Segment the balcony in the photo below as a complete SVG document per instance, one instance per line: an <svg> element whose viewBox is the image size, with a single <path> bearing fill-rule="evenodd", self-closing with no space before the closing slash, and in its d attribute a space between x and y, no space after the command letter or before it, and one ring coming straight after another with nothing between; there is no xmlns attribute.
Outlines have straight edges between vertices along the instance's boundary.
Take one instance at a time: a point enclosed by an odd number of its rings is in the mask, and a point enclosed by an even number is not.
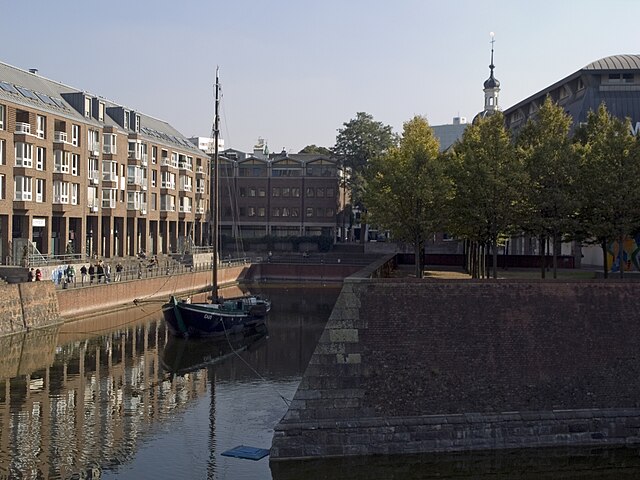
<svg viewBox="0 0 640 480"><path fill-rule="evenodd" d="M167 157L162 157L160 163L161 166L171 167L172 165L171 160Z"/></svg>
<svg viewBox="0 0 640 480"><path fill-rule="evenodd" d="M88 206L90 212L93 213L97 213L99 209L98 201L94 199L93 201L89 202L87 206Z"/></svg>
<svg viewBox="0 0 640 480"><path fill-rule="evenodd" d="M161 188L164 189L168 189L175 190L175 182L163 182L165 181L161 182Z"/></svg>
<svg viewBox="0 0 640 480"><path fill-rule="evenodd" d="M53 198L53 204L69 204L69 196L67 195L61 195L63 194L55 195L54 193Z"/></svg>
<svg viewBox="0 0 640 480"><path fill-rule="evenodd" d="M93 170L89 172L88 177L90 185L98 185L99 183L99 172L95 170Z"/></svg>
<svg viewBox="0 0 640 480"><path fill-rule="evenodd" d="M190 184L184 184L186 185L182 185L180 190L186 192L191 192L192 190L192 185Z"/></svg>
<svg viewBox="0 0 640 480"><path fill-rule="evenodd" d="M203 166L197 166L196 169L196 174L204 175L203 174L205 173L204 168Z"/></svg>
<svg viewBox="0 0 640 480"><path fill-rule="evenodd" d="M100 147L99 143L94 143L89 145L89 155L93 157L99 157L100 151Z"/></svg>
<svg viewBox="0 0 640 480"><path fill-rule="evenodd" d="M115 199L103 199L102 202L102 208L108 209L112 209L116 208L116 203Z"/></svg>
<svg viewBox="0 0 640 480"><path fill-rule="evenodd" d="M142 154L141 159L141 165L146 167L148 164L148 154Z"/></svg>
<svg viewBox="0 0 640 480"><path fill-rule="evenodd" d="M68 143L68 139L67 134L66 132L56 131L54 133L53 143Z"/></svg>
<svg viewBox="0 0 640 480"><path fill-rule="evenodd" d="M198 214L204 214L205 212L205 208L202 206L198 206L200 207L196 207L195 213Z"/></svg>
<svg viewBox="0 0 640 480"><path fill-rule="evenodd" d="M192 209L191 205L180 205L179 208L179 213L191 213Z"/></svg>
<svg viewBox="0 0 640 480"><path fill-rule="evenodd" d="M16 128L15 133L20 134L31 134L31 126L29 123L21 122L16 122Z"/></svg>
<svg viewBox="0 0 640 480"><path fill-rule="evenodd" d="M103 172L102 176L102 180L106 182L117 182L118 178L117 174L116 174L112 172Z"/></svg>
<svg viewBox="0 0 640 480"><path fill-rule="evenodd" d="M195 192L195 193L200 194L204 194L205 192L205 187L203 186L197 186Z"/></svg>
<svg viewBox="0 0 640 480"><path fill-rule="evenodd" d="M161 205L160 207L160 211L163 212L175 212L175 205Z"/></svg>
<svg viewBox="0 0 640 480"><path fill-rule="evenodd" d="M192 164L185 161L183 161L179 163L179 169L183 170L192 171Z"/></svg>
<svg viewBox="0 0 640 480"><path fill-rule="evenodd" d="M111 145L105 144L103 147L103 153L109 155L113 155L117 154L117 150L116 145Z"/></svg>

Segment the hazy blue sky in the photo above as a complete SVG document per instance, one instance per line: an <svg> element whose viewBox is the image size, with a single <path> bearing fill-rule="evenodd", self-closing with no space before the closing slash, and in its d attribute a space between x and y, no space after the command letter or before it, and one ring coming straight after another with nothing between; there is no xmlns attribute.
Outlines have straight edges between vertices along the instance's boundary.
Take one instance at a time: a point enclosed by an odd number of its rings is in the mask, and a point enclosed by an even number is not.
<svg viewBox="0 0 640 480"><path fill-rule="evenodd" d="M338 128L362 110L398 131L414 114L424 114L432 125L448 123L457 115L471 119L483 106L482 84L489 74L490 32L495 32L495 76L501 81L500 105L504 109L605 55L639 53L640 0L493 0L489 1L371 0L174 0L139 0L100 2L92 0L0 0L1 61L24 69L37 68L42 76L85 90L167 121L187 136L210 135L213 116L213 87L215 66L219 64L223 89L222 133L227 146L249 151L259 135L266 139L272 152L285 148L294 152L309 144L333 146Z"/></svg>

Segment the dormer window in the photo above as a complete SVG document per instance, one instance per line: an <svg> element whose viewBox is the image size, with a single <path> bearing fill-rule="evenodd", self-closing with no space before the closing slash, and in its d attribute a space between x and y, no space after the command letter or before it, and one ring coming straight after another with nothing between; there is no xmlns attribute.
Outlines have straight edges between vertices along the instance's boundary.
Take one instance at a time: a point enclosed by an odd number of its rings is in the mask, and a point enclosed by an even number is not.
<svg viewBox="0 0 640 480"><path fill-rule="evenodd" d="M577 90L583 90L585 87L584 83L582 79L583 78L579 78L577 84Z"/></svg>
<svg viewBox="0 0 640 480"><path fill-rule="evenodd" d="M91 117L91 100L89 97L85 97L84 102L84 116L87 118Z"/></svg>
<svg viewBox="0 0 640 480"><path fill-rule="evenodd" d="M140 116L136 114L135 117L135 132L140 132Z"/></svg>
<svg viewBox="0 0 640 480"><path fill-rule="evenodd" d="M127 130L129 129L130 113L129 111L124 111L124 119L123 128Z"/></svg>
<svg viewBox="0 0 640 480"><path fill-rule="evenodd" d="M98 119L100 122L104 122L105 106L106 105L102 102L99 103L98 114Z"/></svg>

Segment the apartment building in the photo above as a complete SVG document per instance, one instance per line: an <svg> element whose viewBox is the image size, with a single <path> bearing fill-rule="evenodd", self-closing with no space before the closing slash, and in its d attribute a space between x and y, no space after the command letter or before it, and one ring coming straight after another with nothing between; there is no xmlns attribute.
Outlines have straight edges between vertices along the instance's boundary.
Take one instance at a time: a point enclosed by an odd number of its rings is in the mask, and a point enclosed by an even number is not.
<svg viewBox="0 0 640 480"><path fill-rule="evenodd" d="M152 253L175 252L192 244L206 243L207 229L209 157L197 148L168 123L79 89L44 78L35 70L26 71L0 62L0 258L2 263L19 263L27 248L48 256L70 253L103 257L133 255L141 251Z"/></svg>
<svg viewBox="0 0 640 480"><path fill-rule="evenodd" d="M220 159L220 180L219 184L221 212L220 226L222 234L237 238L261 237L266 235L283 237L290 236L326 236L336 239L337 215L340 203L340 176L336 160L320 154L290 154L285 151L275 154L269 154L258 148L251 154L229 149L224 151Z"/></svg>

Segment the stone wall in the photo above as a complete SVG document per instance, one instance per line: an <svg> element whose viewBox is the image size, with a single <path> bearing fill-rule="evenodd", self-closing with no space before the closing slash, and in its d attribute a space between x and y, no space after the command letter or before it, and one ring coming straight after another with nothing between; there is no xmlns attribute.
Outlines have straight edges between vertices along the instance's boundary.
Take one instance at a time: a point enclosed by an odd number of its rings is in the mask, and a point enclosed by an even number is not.
<svg viewBox="0 0 640 480"><path fill-rule="evenodd" d="M372 280L351 278L347 280L287 414L276 429L271 453L272 460L326 456L406 453L568 445L622 444L640 442L640 354L640 324L637 320L637 282L467 281Z"/></svg>
<svg viewBox="0 0 640 480"><path fill-rule="evenodd" d="M0 335L16 333L59 323L58 303L54 286L51 282L26 282L19 284L0 285L0 297L3 303L0 313Z"/></svg>

